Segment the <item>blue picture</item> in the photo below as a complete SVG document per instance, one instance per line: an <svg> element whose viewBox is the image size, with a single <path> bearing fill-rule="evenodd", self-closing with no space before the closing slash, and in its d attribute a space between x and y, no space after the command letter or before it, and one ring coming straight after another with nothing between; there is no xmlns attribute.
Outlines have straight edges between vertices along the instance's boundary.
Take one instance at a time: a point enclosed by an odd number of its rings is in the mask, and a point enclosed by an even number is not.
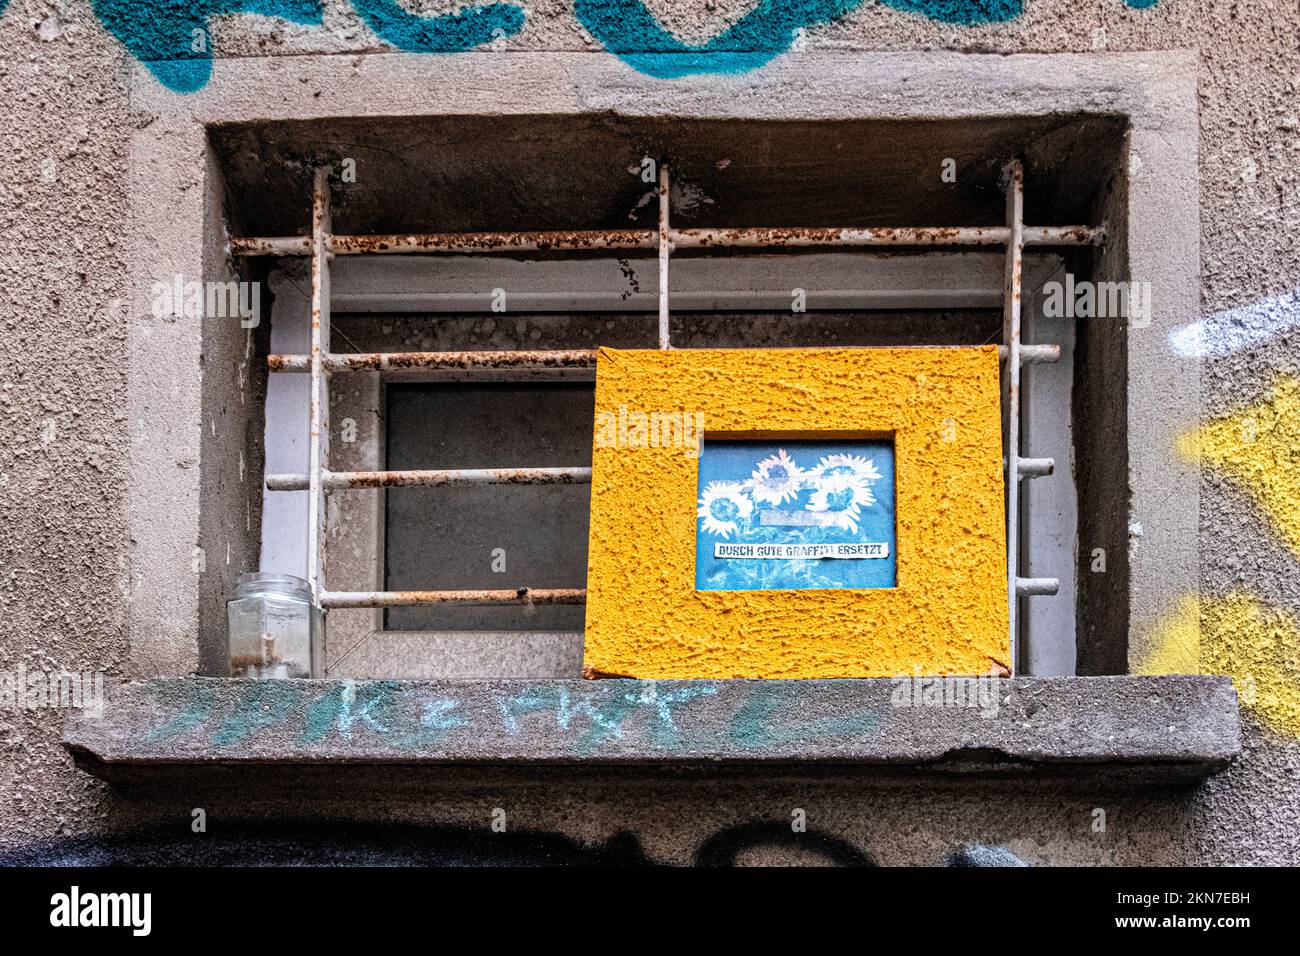
<svg viewBox="0 0 1300 956"><path fill-rule="evenodd" d="M705 440L701 447L698 480L696 590L731 590L889 588L896 585L894 453L889 440L772 441L762 440Z"/></svg>

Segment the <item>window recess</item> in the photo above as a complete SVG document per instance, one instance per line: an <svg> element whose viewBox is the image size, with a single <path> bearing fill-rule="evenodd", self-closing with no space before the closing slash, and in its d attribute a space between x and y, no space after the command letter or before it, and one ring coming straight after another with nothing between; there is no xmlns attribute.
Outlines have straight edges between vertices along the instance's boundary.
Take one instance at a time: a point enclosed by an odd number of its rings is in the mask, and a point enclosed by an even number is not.
<svg viewBox="0 0 1300 956"><path fill-rule="evenodd" d="M507 574L489 576L486 548L475 576L398 569L407 523L390 521L384 497L417 491L454 512L449 496L517 484L532 495L568 494L590 478L584 462L553 456L524 461L465 456L468 419L446 433L448 459L400 455L406 428L388 423L392 394L492 383L507 389L591 381L597 347L651 348L999 344L1002 358L1008 542L1007 596L1017 672L1073 674L1078 554L1072 457L1077 410L1073 325L1045 321L1035 306L1046 279L1065 271L1086 274L1107 238L1098 213L1110 208L1105 171L1121 139L1106 121L1062 120L1045 136L1029 118L1019 140L994 123L976 130L961 168L978 170L978 184L942 195L916 165L922 161L868 153L879 165L863 171L829 139L855 136L817 124L736 125L824 152L796 164L789 146L757 149L725 170L708 132L692 149L674 142L651 187L621 185L622 167L593 174L586 139L607 136L581 127L544 147L567 153L551 164L536 156L528 188L501 189L508 176L529 177L514 154L472 169L450 151L441 154L465 183L440 178L438 193L408 192L409 202L395 205L382 175L364 187L333 183L323 166L312 175L312 235L293 235L287 187L281 188L256 220L264 234L229 241L236 257L274 257L282 288L272 318L263 565L304 572L329 614L333 653L360 646L331 676L566 676L579 656L583 580L543 581L506 557ZM470 648L475 637L524 641L504 669L461 670L447 659ZM341 446L330 418L377 422L381 438L362 448ZM1085 167L1064 146L1091 135L1105 145ZM392 672L374 644L407 644L406 664ZM546 639L561 648L536 668L519 663ZM290 429L300 436L298 458L274 453ZM807 290L807 312L791 312L791 292ZM507 311L493 313L493 289L507 290ZM577 186L540 174L569 168ZM566 412L575 431L591 435L591 423ZM419 644L445 656L427 668ZM938 226L885 225L932 217ZM1026 162L1040 191L1024 191ZM480 612L499 626L468 627ZM798 225L811 217L853 225ZM308 408L306 417L282 413L296 403ZM948 123L920 135L949 136ZM447 231L416 231L433 220Z"/></svg>

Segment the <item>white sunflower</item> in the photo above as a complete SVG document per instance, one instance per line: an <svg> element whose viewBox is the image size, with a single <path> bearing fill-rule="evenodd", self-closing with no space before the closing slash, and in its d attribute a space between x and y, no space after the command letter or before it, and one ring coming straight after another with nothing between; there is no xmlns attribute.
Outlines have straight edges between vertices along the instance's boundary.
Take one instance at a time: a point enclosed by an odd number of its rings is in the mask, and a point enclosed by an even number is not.
<svg viewBox="0 0 1300 956"><path fill-rule="evenodd" d="M874 496L865 480L854 474L836 473L820 478L806 508L809 511L823 513L829 516L829 523L852 533L857 533L862 508L876 503Z"/></svg>
<svg viewBox="0 0 1300 956"><path fill-rule="evenodd" d="M747 518L753 513L754 505L740 482L715 481L708 484L699 500L697 515L703 519L704 530L725 538L739 531L738 520Z"/></svg>
<svg viewBox="0 0 1300 956"><path fill-rule="evenodd" d="M838 474L847 474L856 476L868 482L880 480L882 476L874 464L873 460L859 455L834 454L821 458L817 466L808 470L807 477L818 479Z"/></svg>
<svg viewBox="0 0 1300 956"><path fill-rule="evenodd" d="M788 455L784 449L779 449L777 455L759 461L751 477L745 484L750 490L757 501L774 505L781 505L786 501L796 499L805 481L805 473Z"/></svg>

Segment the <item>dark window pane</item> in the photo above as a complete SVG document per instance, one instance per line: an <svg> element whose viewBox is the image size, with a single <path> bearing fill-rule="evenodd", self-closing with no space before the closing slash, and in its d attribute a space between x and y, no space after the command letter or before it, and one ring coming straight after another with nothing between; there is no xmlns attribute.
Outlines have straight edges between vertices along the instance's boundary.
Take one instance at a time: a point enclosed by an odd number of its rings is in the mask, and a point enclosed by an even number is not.
<svg viewBox="0 0 1300 956"><path fill-rule="evenodd" d="M585 588L590 486L561 484L388 489L387 494L385 548L386 587L391 590L432 589ZM421 384L390 385L387 394L387 467L392 470L591 466L594 395L591 383ZM582 631L583 606L541 606L529 609L513 607L390 608L385 625L391 629ZM493 550L504 549L505 573L493 572Z"/></svg>

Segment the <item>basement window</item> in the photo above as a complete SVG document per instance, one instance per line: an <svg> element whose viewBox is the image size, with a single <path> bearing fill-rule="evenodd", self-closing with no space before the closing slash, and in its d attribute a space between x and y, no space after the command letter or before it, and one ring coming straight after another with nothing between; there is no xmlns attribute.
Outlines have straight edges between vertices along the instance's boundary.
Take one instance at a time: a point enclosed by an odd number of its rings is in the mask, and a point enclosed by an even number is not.
<svg viewBox="0 0 1300 956"><path fill-rule="evenodd" d="M1101 253L1102 226L1121 198L1125 125L1115 117L1055 116L960 122L765 122L466 117L313 124L310 138L298 124L221 127L212 136L225 165L230 215L239 236L295 237L242 246L273 292L270 335L260 358L311 354L313 172L352 157L367 174L348 184L320 175L332 235L377 238L335 241L329 284L328 472L319 534L320 590L330 601L327 661L329 677L572 677L581 671L582 617L585 564L593 415L591 354L596 348L995 345L1024 350L1015 446L1023 463L1013 506L1017 533L1016 670L1041 676L1093 672L1126 641L1122 569L1103 580L1080 572L1079 541L1113 534L1114 511L1099 504L1123 496L1124 464L1076 480L1075 459L1112 443L1106 430L1123 423L1124 327L1051 315L1042 302L1054 282L1106 277L1114 264ZM310 472L310 373L283 359L266 380L264 472L283 489ZM267 490L261 517L261 568L313 577L309 490ZM1013 161L1023 168L1025 241L1019 342L1006 336L1007 169ZM660 187L666 168L669 252L667 323L661 322ZM440 592L514 592L519 600L464 604ZM606 236L602 244L563 237L574 230ZM960 172L955 185L939 175L948 157ZM812 238L788 230L824 226ZM495 473L491 484L463 475ZM415 472L423 484L390 476Z"/></svg>

